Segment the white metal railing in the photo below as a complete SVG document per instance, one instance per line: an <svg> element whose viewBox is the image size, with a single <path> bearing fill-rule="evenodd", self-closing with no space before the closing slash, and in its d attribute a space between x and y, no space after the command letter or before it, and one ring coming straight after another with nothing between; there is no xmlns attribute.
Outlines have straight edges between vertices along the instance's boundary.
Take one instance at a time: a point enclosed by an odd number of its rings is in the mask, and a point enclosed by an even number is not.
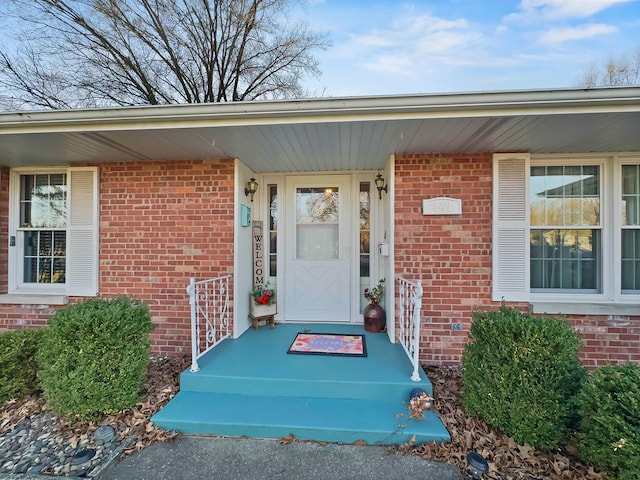
<svg viewBox="0 0 640 480"><path fill-rule="evenodd" d="M232 275L228 275L201 281L197 281L191 277L187 291L189 295L191 311L192 363L191 372L199 372L198 359L208 352L223 340L230 337L230 286Z"/></svg>
<svg viewBox="0 0 640 480"><path fill-rule="evenodd" d="M409 358L413 366L413 371L410 379L417 382L421 380L419 372L419 354L420 340L421 318L421 306L423 289L420 281L413 282L397 276L397 281L399 285L399 303L398 307L399 317L399 328L398 337L401 344Z"/></svg>

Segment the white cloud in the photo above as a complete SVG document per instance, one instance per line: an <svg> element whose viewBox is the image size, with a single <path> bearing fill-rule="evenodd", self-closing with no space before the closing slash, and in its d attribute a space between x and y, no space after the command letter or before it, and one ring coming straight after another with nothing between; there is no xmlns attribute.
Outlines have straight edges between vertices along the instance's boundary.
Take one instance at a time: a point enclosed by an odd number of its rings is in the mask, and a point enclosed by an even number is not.
<svg viewBox="0 0 640 480"><path fill-rule="evenodd" d="M577 18L587 18L616 5L638 1L636 0L522 0L519 6L519 12L509 14L504 19L521 22L536 22L542 20L555 20Z"/></svg>
<svg viewBox="0 0 640 480"><path fill-rule="evenodd" d="M370 71L410 75L435 63L446 64L467 63L476 56L469 52L476 51L485 43L482 35L471 27L468 21L462 18L453 20L444 19L427 14L420 15L404 15L393 20L388 29L379 29L352 36L348 48L342 49L343 53L350 52L354 59L366 59L366 61L356 61L362 67Z"/></svg>
<svg viewBox="0 0 640 480"><path fill-rule="evenodd" d="M598 36L605 35L617 32L618 28L612 25L600 24L586 24L577 27L555 28L551 28L540 35L538 42L544 44L555 44L570 41L589 39Z"/></svg>
<svg viewBox="0 0 640 480"><path fill-rule="evenodd" d="M383 48L392 47L396 44L389 36L384 33L371 32L372 33L360 35L351 35L351 40L353 44L365 49Z"/></svg>
<svg viewBox="0 0 640 480"><path fill-rule="evenodd" d="M327 95L348 95L535 88L573 85L576 72L602 52L614 51L620 40L626 44L637 41L640 23L635 12L640 0L509 0L512 10L520 20L536 20L527 26L523 23L516 25L504 22L504 2L493 2L467 10L456 8L424 7L432 2L394 3L376 0L364 7L362 0L326 0L319 25L333 34L334 45L319 55L324 73L315 89ZM605 20L597 17L603 11L607 14ZM467 0L446 3L474 3Z"/></svg>

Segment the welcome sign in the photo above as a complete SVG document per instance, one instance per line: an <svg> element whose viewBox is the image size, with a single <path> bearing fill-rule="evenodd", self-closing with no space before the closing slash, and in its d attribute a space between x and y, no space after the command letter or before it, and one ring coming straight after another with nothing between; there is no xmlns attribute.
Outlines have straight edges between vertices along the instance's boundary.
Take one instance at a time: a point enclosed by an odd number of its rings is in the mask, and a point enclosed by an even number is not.
<svg viewBox="0 0 640 480"><path fill-rule="evenodd" d="M253 286L263 286L265 282L264 255L263 230L263 221L252 221L253 251L253 267L254 277Z"/></svg>

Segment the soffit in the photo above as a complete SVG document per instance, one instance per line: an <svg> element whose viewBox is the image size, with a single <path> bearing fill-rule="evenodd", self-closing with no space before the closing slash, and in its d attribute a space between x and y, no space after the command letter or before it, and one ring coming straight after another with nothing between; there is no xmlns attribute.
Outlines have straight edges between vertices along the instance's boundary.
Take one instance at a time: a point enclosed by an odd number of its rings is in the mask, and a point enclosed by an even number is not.
<svg viewBox="0 0 640 480"><path fill-rule="evenodd" d="M71 125L60 120L60 115L33 115L37 119L19 123L8 115L0 115L0 163L11 167L61 165L90 162L213 159L238 158L256 172L275 172L382 169L390 154L421 153L530 152L534 153L619 152L640 152L640 102L636 101L640 89L625 89L623 99L586 99L578 105L573 104L542 108L537 98L545 96L536 91L536 105L524 103L496 109L496 98L488 95L484 108L459 108L460 96L451 95L449 109L427 97L417 97L413 104L423 103L422 108L391 110L395 97L370 98L371 109L362 108L319 112L317 105L333 107L338 100L316 101L313 108L299 113L300 102L278 102L279 114L242 115L241 105L224 106L233 116L199 118L195 121L191 113L201 111L173 106L166 109L121 109L116 112L125 119L136 116L136 122L118 123L112 115L103 122L94 119L90 126L77 122ZM169 109L171 113L171 121L153 123ZM138 119L142 111L152 119L143 123ZM409 106L412 99L396 97ZM348 98L341 104L350 106ZM74 111L65 113L74 118ZM208 111L218 111L214 105Z"/></svg>

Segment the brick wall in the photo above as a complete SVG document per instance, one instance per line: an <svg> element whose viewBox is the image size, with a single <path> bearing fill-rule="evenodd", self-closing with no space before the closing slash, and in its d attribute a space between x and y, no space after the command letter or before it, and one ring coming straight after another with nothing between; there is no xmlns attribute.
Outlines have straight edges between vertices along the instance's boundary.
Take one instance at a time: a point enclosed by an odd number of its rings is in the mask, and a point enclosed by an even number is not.
<svg viewBox="0 0 640 480"><path fill-rule="evenodd" d="M625 362L631 362L640 363L640 319L636 317L617 320L610 320L605 316L584 316L570 318L571 323L580 334L584 341L582 356L583 363L591 368L609 363L615 364Z"/></svg>
<svg viewBox="0 0 640 480"><path fill-rule="evenodd" d="M424 292L422 310L424 326L421 337L421 360L429 364L458 364L470 324L473 307L491 305L491 189L492 175L490 154L473 155L413 154L395 157L395 250L396 274L412 280L422 280ZM440 196L457 198L462 200L462 215L422 215L422 200ZM452 325L462 323L462 330L452 330Z"/></svg>
<svg viewBox="0 0 640 480"><path fill-rule="evenodd" d="M107 163L100 166L100 294L107 296L131 294L148 302L158 328L153 333L153 351L159 355L189 352L189 306L185 288L190 277L205 278L233 273L233 161L181 162ZM396 223L395 244L396 272L410 279L421 279L424 287L423 318L427 322L422 331L421 361L431 364L459 364L474 308L498 307L491 299L491 154L415 154L396 156ZM640 361L640 319L634 318L613 322L604 317L572 317L572 322L586 341L582 360L591 367L609 362ZM0 331L18 328L43 326L54 310L50 305L0 305ZM422 200L440 195L462 199L462 215L444 216L422 216ZM0 169L0 246L7 246L8 168ZM7 247L0 247L0 294L7 291ZM462 324L462 330L452 330L453 324Z"/></svg>
<svg viewBox="0 0 640 480"><path fill-rule="evenodd" d="M396 156L395 258L397 274L412 280L422 279L424 290L422 314L424 324L421 341L421 360L427 364L459 364L470 325L473 308L497 308L499 304L491 301L492 173L492 154L414 154ZM584 340L582 361L590 367L628 361L640 362L640 317L611 321L605 316L574 316L569 319ZM462 199L462 215L422 216L422 200L441 196ZM451 330L454 323L462 324L462 330ZM526 303L511 305L526 310Z"/></svg>
<svg viewBox="0 0 640 480"><path fill-rule="evenodd" d="M100 266L99 291L102 296L134 295L148 303L157 327L152 336L152 350L159 355L190 352L190 311L186 289L191 276L201 279L233 273L234 240L233 235L234 193L233 189L234 169L232 161L180 161L176 162L110 163L100 164ZM54 311L49 305L0 305L0 330L45 325L47 317Z"/></svg>

